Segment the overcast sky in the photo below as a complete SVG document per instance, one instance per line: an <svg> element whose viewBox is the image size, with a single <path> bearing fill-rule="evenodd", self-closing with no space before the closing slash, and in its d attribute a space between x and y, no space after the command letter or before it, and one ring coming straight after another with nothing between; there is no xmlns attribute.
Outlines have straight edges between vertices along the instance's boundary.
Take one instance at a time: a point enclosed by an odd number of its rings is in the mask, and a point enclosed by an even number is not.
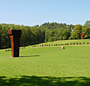
<svg viewBox="0 0 90 86"><path fill-rule="evenodd" d="M74 25L79 24L84 25L84 23L88 20L90 20L90 0L0 0L0 23L13 24L23 25L21 24L28 26L40 25L46 22L51 22L49 23L54 22L61 23L72 24Z"/></svg>

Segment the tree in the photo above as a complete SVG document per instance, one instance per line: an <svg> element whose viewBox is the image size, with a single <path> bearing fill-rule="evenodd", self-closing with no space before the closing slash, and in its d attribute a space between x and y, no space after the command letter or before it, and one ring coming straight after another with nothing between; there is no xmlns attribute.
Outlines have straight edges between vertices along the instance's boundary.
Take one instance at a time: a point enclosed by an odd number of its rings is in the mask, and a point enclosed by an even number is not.
<svg viewBox="0 0 90 86"><path fill-rule="evenodd" d="M63 38L63 34L64 28L61 28L57 30L57 34L58 40L62 40Z"/></svg>
<svg viewBox="0 0 90 86"><path fill-rule="evenodd" d="M1 34L2 32L1 33L2 28L0 24L0 47L1 49L2 39L1 40L2 36Z"/></svg>
<svg viewBox="0 0 90 86"><path fill-rule="evenodd" d="M89 39L90 37L90 29L88 28L83 28L82 30L84 34L84 38L87 39Z"/></svg>
<svg viewBox="0 0 90 86"><path fill-rule="evenodd" d="M86 27L84 28L89 28L90 30L90 21L87 20L84 25Z"/></svg>
<svg viewBox="0 0 90 86"><path fill-rule="evenodd" d="M75 39L80 39L81 37L80 33L82 33L82 26L80 25L76 25L74 28L73 32L72 33L72 37Z"/></svg>
<svg viewBox="0 0 90 86"><path fill-rule="evenodd" d="M69 29L65 29L62 34L63 38L62 36L63 40L67 40L70 36L71 34Z"/></svg>
<svg viewBox="0 0 90 86"><path fill-rule="evenodd" d="M20 46L26 46L34 44L36 44L44 42L52 41L63 40L67 40L70 36L71 35L70 28L72 28L75 26L71 25L67 25L64 23L65 24L53 22L51 23L47 22L49 23L45 23L39 26L40 25L31 26L33 27L21 25L20 27L20 25L10 24L0 24L0 48L9 48L11 43L10 42L10 38L8 32L8 30L22 30L22 32L20 40ZM76 25L72 34L73 38L80 38L80 34L82 31L82 26L80 25ZM89 38L90 37L89 35L90 31L89 33L88 29L83 29L84 32L85 30L86 35L85 33L85 38Z"/></svg>

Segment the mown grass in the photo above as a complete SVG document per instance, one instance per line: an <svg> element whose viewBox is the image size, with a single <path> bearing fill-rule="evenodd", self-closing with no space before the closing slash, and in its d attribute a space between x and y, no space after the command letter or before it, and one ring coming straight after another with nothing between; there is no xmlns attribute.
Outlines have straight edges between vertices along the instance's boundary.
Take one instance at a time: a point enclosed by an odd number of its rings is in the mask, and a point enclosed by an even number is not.
<svg viewBox="0 0 90 86"><path fill-rule="evenodd" d="M61 44L70 43L81 43L85 42L85 43L89 42L90 44L90 39L82 39L84 40L80 39L76 39L78 40L62 40L50 42L46 42L49 44L56 44L63 43Z"/></svg>
<svg viewBox="0 0 90 86"><path fill-rule="evenodd" d="M44 43L38 44L31 46L34 47L41 46L41 44L43 44L45 46L52 46L65 45L76 45L78 44L76 43L81 44L85 45L90 44L90 39L82 39L84 40L80 39L76 39L78 40L62 40L50 42Z"/></svg>
<svg viewBox="0 0 90 86"><path fill-rule="evenodd" d="M89 86L90 84L90 50L90 46L65 46L65 49L62 50L60 47L37 47L39 48L26 47L25 49L21 49L20 52L20 56L22 57L13 58L9 58L10 55L11 57L11 51L0 50L0 86Z"/></svg>
<svg viewBox="0 0 90 86"><path fill-rule="evenodd" d="M84 40L80 39L76 39L78 40L62 40L50 42L42 43L34 45L31 46L34 47L38 47L42 46L43 43L43 46L59 46L66 45L64 46L69 45L71 45L69 46L73 45L77 46L75 45L90 45L90 39L82 39Z"/></svg>

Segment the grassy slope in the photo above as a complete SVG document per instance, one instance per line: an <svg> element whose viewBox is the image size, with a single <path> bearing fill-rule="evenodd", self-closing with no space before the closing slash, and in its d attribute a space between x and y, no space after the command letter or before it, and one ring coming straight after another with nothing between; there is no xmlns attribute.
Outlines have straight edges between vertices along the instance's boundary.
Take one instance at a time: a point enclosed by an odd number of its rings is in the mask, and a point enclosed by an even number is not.
<svg viewBox="0 0 90 86"><path fill-rule="evenodd" d="M59 44L72 43L81 43L85 42L85 43L89 42L90 44L90 39L82 39L84 40L78 39L80 40L63 40L51 42L47 42L48 45L49 44ZM46 44L46 43L42 43L45 44Z"/></svg>
<svg viewBox="0 0 90 86"><path fill-rule="evenodd" d="M30 86L65 86L84 86L88 84L90 85L90 66L89 68L90 62L90 46L66 46L64 50L60 50L62 49L59 47L48 47L34 48L28 47L24 49L20 50L20 56L22 56L23 57L15 58L9 58L10 55L11 57L11 53L10 51L6 51L2 50L0 52L0 76L4 76L6 78L1 77L0 80L0 85L4 85L3 84L7 86L6 84L12 85L10 84L14 83L16 85L14 86L20 85L18 86L23 86L27 84L27 80L29 85ZM6 81L3 80L5 79ZM8 84L7 82L8 80ZM15 78L17 79L14 79Z"/></svg>

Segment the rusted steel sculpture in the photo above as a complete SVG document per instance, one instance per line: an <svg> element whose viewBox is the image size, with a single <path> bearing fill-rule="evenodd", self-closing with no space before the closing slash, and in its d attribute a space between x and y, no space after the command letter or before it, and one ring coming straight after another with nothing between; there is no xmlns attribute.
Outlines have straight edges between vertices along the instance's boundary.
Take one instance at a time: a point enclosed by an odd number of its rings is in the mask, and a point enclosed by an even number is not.
<svg viewBox="0 0 90 86"><path fill-rule="evenodd" d="M84 33L80 33L81 37L81 39L83 39Z"/></svg>
<svg viewBox="0 0 90 86"><path fill-rule="evenodd" d="M21 35L21 30L9 30L8 33L10 35L11 45L11 49L12 57L19 57L19 42Z"/></svg>

